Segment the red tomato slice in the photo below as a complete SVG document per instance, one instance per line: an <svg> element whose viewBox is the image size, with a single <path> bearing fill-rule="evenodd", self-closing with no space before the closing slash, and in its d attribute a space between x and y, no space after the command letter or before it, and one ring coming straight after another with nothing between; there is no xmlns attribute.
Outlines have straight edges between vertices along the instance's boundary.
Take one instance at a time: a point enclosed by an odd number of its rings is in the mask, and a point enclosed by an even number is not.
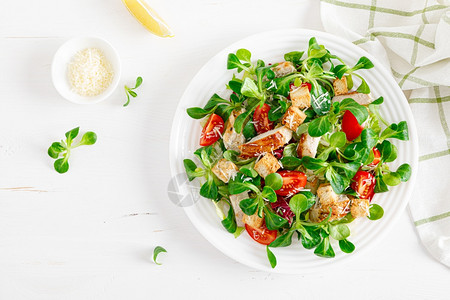
<svg viewBox="0 0 450 300"><path fill-rule="evenodd" d="M282 196L291 196L295 194L305 187L305 186L307 182L307 178L305 174L301 172L297 171L285 170L281 170L283 171L276 172L281 175L283 179L283 184L281 189L275 191L276 194Z"/></svg>
<svg viewBox="0 0 450 300"><path fill-rule="evenodd" d="M222 118L218 115L216 114L212 114L204 127L200 136L200 146L208 146L212 144L218 140L223 132L224 128L224 122Z"/></svg>
<svg viewBox="0 0 450 300"><path fill-rule="evenodd" d="M361 133L363 129L363 125L362 127L358 122L356 118L351 112L347 110L344 114L343 116L342 123L342 130L346 135L348 141L351 141L357 138Z"/></svg>
<svg viewBox="0 0 450 300"><path fill-rule="evenodd" d="M353 178L353 182L351 183L351 187L358 195L361 199L366 199L370 200L373 198L374 194L374 189L376 182L376 178L370 173L366 171L358 171Z"/></svg>
<svg viewBox="0 0 450 300"><path fill-rule="evenodd" d="M255 228L245 224L245 229L252 239L259 243L264 245L268 245L276 239L277 235L277 230L268 230L264 224L263 226L259 228Z"/></svg>
<svg viewBox="0 0 450 300"><path fill-rule="evenodd" d="M268 114L270 110L270 106L266 103L261 107L258 105L253 115L253 120L255 129L259 135L266 132L274 128L274 125L272 121L269 121Z"/></svg>
<svg viewBox="0 0 450 300"><path fill-rule="evenodd" d="M374 155L374 160L368 165L371 166L376 166L379 162L380 164L381 159L381 155L379 150L378 149L374 147L372 150Z"/></svg>

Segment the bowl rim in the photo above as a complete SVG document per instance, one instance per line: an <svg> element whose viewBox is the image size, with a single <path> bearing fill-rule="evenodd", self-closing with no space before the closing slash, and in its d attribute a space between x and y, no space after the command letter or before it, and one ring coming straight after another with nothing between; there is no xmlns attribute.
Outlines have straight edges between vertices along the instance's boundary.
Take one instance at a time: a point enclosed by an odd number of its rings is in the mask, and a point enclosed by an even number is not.
<svg viewBox="0 0 450 300"><path fill-rule="evenodd" d="M121 60L119 54L109 41L108 41L103 38L95 36L77 36L68 39L59 46L53 57L51 67L51 73L53 86L64 99L76 104L84 104L89 105L101 102L107 99L116 89L119 83L121 75L121 67L122 69ZM100 50L104 51L108 51L108 53L112 54L112 58L109 59L114 72L114 76L110 85L99 95L91 97L82 96L68 90L59 83L63 79L59 80L58 77L58 69L60 69L62 63L67 63L70 61L60 61L61 56L70 49L69 46L79 43L81 46L76 48L84 49L89 48L94 42L101 43Z"/></svg>
<svg viewBox="0 0 450 300"><path fill-rule="evenodd" d="M357 47L359 52L364 54L376 64L378 72L387 78L402 100L406 102L406 98L391 74L378 59L363 49L342 38L323 31L298 28L286 28L257 33L246 37L228 45L213 55L199 70L187 86L178 104L173 118L169 146L169 155L170 169L172 176L176 175L180 163L177 159L176 154L180 149L175 149L175 141L179 136L178 128L179 120L185 113L183 106L183 101L189 93L192 85L208 66L213 61L231 49L237 49L243 44L251 40L272 35L280 34L284 35L296 33L323 38L333 41L338 41L341 45L346 45L350 48ZM293 274L306 274L324 270L322 265L313 270L309 269L305 270L279 269L279 268L272 269L268 266L262 266L261 264L243 260L237 253L231 253L223 246L208 238L207 229L200 227L199 220L194 217L195 206L183 207L184 211L195 228L208 242L225 255L242 264L260 270L274 273ZM407 184L411 186L406 191L405 198L409 199L413 190L412 186L416 180L418 168L418 142L416 125L409 104L404 112L407 117L410 134L410 139L409 144L411 155L411 166L413 170L411 178ZM360 255L380 242L390 231L402 215L397 212L390 220L371 243L369 247L363 247L346 259L340 259L329 265L330 268L338 266ZM403 201L399 206L399 211L403 212L409 201Z"/></svg>

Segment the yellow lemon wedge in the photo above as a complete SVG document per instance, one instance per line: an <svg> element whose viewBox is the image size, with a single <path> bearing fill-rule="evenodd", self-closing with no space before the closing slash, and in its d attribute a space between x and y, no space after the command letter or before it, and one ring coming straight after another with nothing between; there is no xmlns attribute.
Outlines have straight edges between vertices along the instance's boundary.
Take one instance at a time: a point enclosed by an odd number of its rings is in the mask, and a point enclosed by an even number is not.
<svg viewBox="0 0 450 300"><path fill-rule="evenodd" d="M147 29L154 34L161 37L172 37L175 35L168 26L160 16L149 6L145 0L121 0L125 5L131 14Z"/></svg>

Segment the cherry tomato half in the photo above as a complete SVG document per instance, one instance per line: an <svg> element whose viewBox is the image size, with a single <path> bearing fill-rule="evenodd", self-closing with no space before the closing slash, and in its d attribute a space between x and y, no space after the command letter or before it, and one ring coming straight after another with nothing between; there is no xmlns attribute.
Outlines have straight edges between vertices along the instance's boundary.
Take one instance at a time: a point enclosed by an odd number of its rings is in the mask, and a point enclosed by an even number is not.
<svg viewBox="0 0 450 300"><path fill-rule="evenodd" d="M252 239L259 243L264 245L268 245L276 239L277 235L277 230L268 230L265 225L261 225L263 226L259 228L256 228L252 227L247 224L245 224L245 229Z"/></svg>
<svg viewBox="0 0 450 300"><path fill-rule="evenodd" d="M212 114L205 125L200 136L200 146L208 146L212 144L218 140L223 132L224 128L224 122L222 118L218 115L216 114Z"/></svg>
<svg viewBox="0 0 450 300"><path fill-rule="evenodd" d="M352 180L351 187L358 195L361 199L366 199L370 200L373 198L374 194L374 189L376 182L376 180L374 176L369 172L359 170L355 175Z"/></svg>
<svg viewBox="0 0 450 300"><path fill-rule="evenodd" d="M379 150L378 149L374 147L372 150L374 155L374 160L368 165L371 166L376 166L379 162L380 164L381 159L381 155Z"/></svg>
<svg viewBox="0 0 450 300"><path fill-rule="evenodd" d="M268 114L270 110L270 106L269 105L265 103L262 107L258 105L254 112L253 117L254 127L258 134L261 134L266 132L274 128L274 126L273 122L269 120L268 115Z"/></svg>
<svg viewBox="0 0 450 300"><path fill-rule="evenodd" d="M305 186L307 182L307 178L305 174L301 172L297 171L285 170L283 170L276 173L280 174L283 179L283 184L281 189L275 191L276 194L282 196L294 195L295 194L305 187Z"/></svg>
<svg viewBox="0 0 450 300"><path fill-rule="evenodd" d="M356 118L351 112L347 110L344 114L343 116L342 123L342 130L346 135L347 141L351 141L357 138L361 133L363 129L363 125L362 127L358 122Z"/></svg>

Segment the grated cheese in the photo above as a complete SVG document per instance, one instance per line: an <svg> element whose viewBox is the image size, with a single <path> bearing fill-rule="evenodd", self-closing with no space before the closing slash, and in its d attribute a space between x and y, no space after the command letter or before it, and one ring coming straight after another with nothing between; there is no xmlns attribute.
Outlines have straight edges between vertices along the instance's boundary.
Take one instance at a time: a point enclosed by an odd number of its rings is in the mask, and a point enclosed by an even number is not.
<svg viewBox="0 0 450 300"><path fill-rule="evenodd" d="M87 96L89 97L98 95L105 91L111 83L114 75L110 62L107 60L102 51L96 48L87 48L77 52L73 57L68 66L68 76L71 87L76 93L82 96Z"/></svg>

